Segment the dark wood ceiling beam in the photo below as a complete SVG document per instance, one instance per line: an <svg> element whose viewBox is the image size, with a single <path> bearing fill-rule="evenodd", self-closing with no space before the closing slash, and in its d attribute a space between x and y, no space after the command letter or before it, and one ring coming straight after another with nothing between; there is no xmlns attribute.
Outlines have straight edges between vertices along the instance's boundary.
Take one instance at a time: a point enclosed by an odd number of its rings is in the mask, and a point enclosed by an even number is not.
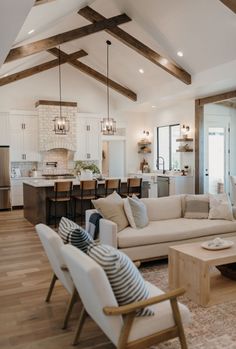
<svg viewBox="0 0 236 349"><path fill-rule="evenodd" d="M173 63L169 62L166 58L162 56L158 53L144 44L134 37L123 30L117 27L111 28L106 28L105 31L117 39L149 60L180 80L186 84L191 84L191 75L182 68ZM86 6L78 11L78 13L88 20L94 23L105 19L105 17L88 6Z"/></svg>
<svg viewBox="0 0 236 349"><path fill-rule="evenodd" d="M97 23L87 25L67 32L55 35L51 37L11 49L4 63L9 62L41 52L67 42L87 36L96 33L105 29L116 27L118 25L132 21L126 14L123 14L116 16L96 22Z"/></svg>
<svg viewBox="0 0 236 349"><path fill-rule="evenodd" d="M34 6L45 4L51 2L56 0L36 0Z"/></svg>
<svg viewBox="0 0 236 349"><path fill-rule="evenodd" d="M102 83L105 85L107 84L107 77L90 67L74 58L69 56L64 52L56 48L54 48L47 51L57 57L59 57L59 52L61 52L61 57L68 60L67 61L68 63L82 72ZM109 87L116 91L117 92L130 99L133 101L137 101L137 97L136 93L125 87L110 79L109 80Z"/></svg>
<svg viewBox="0 0 236 349"><path fill-rule="evenodd" d="M220 0L222 3L232 11L235 13L236 13L236 0Z"/></svg>
<svg viewBox="0 0 236 349"><path fill-rule="evenodd" d="M34 75L50 69L54 68L59 65L59 61L60 60L57 59L47 62L41 64L30 68L10 75L2 78L0 78L0 86L6 85L17 81ZM62 57L61 60L61 64L63 64L67 62L69 58L77 59L86 56L87 54L83 49L79 51L72 54L67 57Z"/></svg>

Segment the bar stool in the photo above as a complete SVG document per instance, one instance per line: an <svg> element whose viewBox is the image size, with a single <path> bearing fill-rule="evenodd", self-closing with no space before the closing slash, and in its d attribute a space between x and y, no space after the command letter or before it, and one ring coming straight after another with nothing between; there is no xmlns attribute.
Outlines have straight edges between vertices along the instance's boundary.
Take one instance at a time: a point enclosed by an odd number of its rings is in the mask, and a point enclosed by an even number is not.
<svg viewBox="0 0 236 349"><path fill-rule="evenodd" d="M72 197L73 183L72 181L55 181L54 184L54 197L49 197L47 198L49 202L49 208L48 225L50 225L51 216L51 212L52 204L54 204L54 225L56 228L57 224L57 204L62 203L66 204L66 217L68 217L70 211L71 214L71 208L70 206Z"/></svg>
<svg viewBox="0 0 236 349"><path fill-rule="evenodd" d="M142 194L142 190L141 192L142 186L142 178L127 178L127 191L126 193L122 193L122 197L132 196L133 194L140 198L141 198Z"/></svg>
<svg viewBox="0 0 236 349"><path fill-rule="evenodd" d="M80 181L80 195L73 196L74 202L74 219L76 222L76 204L78 200L80 203L80 207L81 225L83 221L83 212L84 206L83 206L86 201L90 201L90 208L92 208L91 204L91 200L93 200L97 199L97 180L84 180Z"/></svg>
<svg viewBox="0 0 236 349"><path fill-rule="evenodd" d="M110 178L105 180L104 189L104 194L98 195L100 197L105 197L112 193L114 191L115 191L119 194L120 194L121 180L122 179L112 179Z"/></svg>

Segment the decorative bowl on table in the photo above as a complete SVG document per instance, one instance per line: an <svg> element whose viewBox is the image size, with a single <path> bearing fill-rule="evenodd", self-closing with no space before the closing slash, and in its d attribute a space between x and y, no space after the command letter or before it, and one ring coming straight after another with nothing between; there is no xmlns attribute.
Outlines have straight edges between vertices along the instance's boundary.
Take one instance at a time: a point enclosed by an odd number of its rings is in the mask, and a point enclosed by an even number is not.
<svg viewBox="0 0 236 349"><path fill-rule="evenodd" d="M211 250L218 250L225 249L229 248L234 245L234 242L229 240L225 240L221 238L218 237L212 240L203 242L201 245L204 249Z"/></svg>

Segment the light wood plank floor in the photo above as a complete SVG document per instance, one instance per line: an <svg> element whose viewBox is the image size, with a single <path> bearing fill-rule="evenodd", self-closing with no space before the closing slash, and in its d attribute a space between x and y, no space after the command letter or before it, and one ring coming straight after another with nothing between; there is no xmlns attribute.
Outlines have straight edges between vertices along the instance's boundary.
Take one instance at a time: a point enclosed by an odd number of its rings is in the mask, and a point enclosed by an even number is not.
<svg viewBox="0 0 236 349"><path fill-rule="evenodd" d="M0 212L0 348L5 349L62 349L72 348L71 343L74 333L75 326L79 315L81 304L78 304L74 307L72 316L67 330L62 330L61 327L69 296L63 287L58 283L54 290L50 304L44 302L45 297L51 277L51 270L33 226L24 219L22 209L10 212ZM89 318L85 325L78 348L81 349L98 348L103 349L113 349L114 347L94 322Z"/></svg>

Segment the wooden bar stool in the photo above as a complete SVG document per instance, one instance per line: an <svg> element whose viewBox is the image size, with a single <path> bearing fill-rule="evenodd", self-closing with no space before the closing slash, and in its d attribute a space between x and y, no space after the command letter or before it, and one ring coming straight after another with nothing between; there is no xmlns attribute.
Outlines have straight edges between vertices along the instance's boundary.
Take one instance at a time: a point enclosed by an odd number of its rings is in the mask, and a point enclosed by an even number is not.
<svg viewBox="0 0 236 349"><path fill-rule="evenodd" d="M84 209L84 204L87 200L88 201L90 202L90 208L92 207L91 205L91 200L93 200L97 199L97 180L84 180L80 181L80 195L77 195L73 197L74 201L74 219L76 222L76 204L78 200L80 203L80 207L81 225L83 221Z"/></svg>
<svg viewBox="0 0 236 349"><path fill-rule="evenodd" d="M132 196L133 194L140 198L141 198L142 194L142 178L127 178L127 192L122 194L123 197Z"/></svg>
<svg viewBox="0 0 236 349"><path fill-rule="evenodd" d="M99 195L99 197L105 197L112 193L114 191L115 191L119 194L120 194L121 180L122 179L114 179L110 178L105 180L104 189L104 194Z"/></svg>
<svg viewBox="0 0 236 349"><path fill-rule="evenodd" d="M68 217L70 212L71 215L71 203L73 186L73 182L71 181L55 181L54 184L54 197L48 197L49 205L49 213L48 224L50 225L52 204L54 204L54 222L55 228L57 225L57 204L62 203L66 204L66 217Z"/></svg>

